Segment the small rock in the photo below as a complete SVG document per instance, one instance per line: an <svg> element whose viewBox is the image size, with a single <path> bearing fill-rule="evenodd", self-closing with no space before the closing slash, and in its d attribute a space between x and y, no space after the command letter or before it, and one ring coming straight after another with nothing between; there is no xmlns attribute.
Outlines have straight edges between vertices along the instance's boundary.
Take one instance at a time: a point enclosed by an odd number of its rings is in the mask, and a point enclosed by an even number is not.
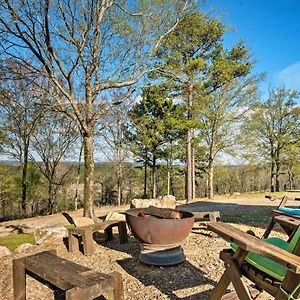
<svg viewBox="0 0 300 300"><path fill-rule="evenodd" d="M36 244L40 244L50 237L54 237L57 239L63 239L66 235L67 237L67 229L63 226L56 226L54 227L36 227L34 233Z"/></svg>
<svg viewBox="0 0 300 300"><path fill-rule="evenodd" d="M0 257L3 257L11 254L10 250L6 247L4 246L0 246Z"/></svg>
<svg viewBox="0 0 300 300"><path fill-rule="evenodd" d="M105 221L110 220L126 221L125 215L123 214L118 213L114 212L110 212L110 214L109 212L105 218Z"/></svg>
<svg viewBox="0 0 300 300"><path fill-rule="evenodd" d="M32 247L33 245L29 243L22 243L24 244L20 244L15 250L16 253L17 251L17 253L25 251Z"/></svg>
<svg viewBox="0 0 300 300"><path fill-rule="evenodd" d="M146 208L150 206L150 205L161 208L170 208L174 209L176 206L176 200L174 196L170 195L166 196L160 196L159 198L155 199L133 199L131 202L130 208Z"/></svg>

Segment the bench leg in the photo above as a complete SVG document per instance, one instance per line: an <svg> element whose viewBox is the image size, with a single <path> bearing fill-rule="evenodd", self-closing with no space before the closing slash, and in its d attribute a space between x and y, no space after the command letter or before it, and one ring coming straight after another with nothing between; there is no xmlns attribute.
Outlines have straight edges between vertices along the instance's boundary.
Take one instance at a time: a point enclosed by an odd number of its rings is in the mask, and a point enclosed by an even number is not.
<svg viewBox="0 0 300 300"><path fill-rule="evenodd" d="M65 298L65 300L85 300L84 298L83 291L79 288L76 287L66 291Z"/></svg>
<svg viewBox="0 0 300 300"><path fill-rule="evenodd" d="M126 224L125 222L121 222L118 224L119 240L121 244L124 243L128 243L128 236L127 231Z"/></svg>
<svg viewBox="0 0 300 300"><path fill-rule="evenodd" d="M74 252L75 250L79 250L79 242L77 238L73 232L71 231L73 230L69 230L68 234L68 238L69 250L70 252Z"/></svg>
<svg viewBox="0 0 300 300"><path fill-rule="evenodd" d="M213 212L209 213L209 221L212 222L216 222L220 220L220 213L218 212Z"/></svg>
<svg viewBox="0 0 300 300"><path fill-rule="evenodd" d="M14 296L14 300L26 300L26 282L25 263L25 258L21 258L17 259L13 259L13 282Z"/></svg>
<svg viewBox="0 0 300 300"><path fill-rule="evenodd" d="M108 275L111 275L114 279L114 290L108 292L108 299L111 300L122 300L124 299L123 284L122 277L120 273L116 272L113 272Z"/></svg>
<svg viewBox="0 0 300 300"><path fill-rule="evenodd" d="M107 241L111 241L113 238L113 233L112 228L113 227L109 226L104 230L105 238L106 243Z"/></svg>
<svg viewBox="0 0 300 300"><path fill-rule="evenodd" d="M82 235L83 249L83 254L86 255L91 255L93 254L95 250L93 242L93 231L92 227L85 230Z"/></svg>

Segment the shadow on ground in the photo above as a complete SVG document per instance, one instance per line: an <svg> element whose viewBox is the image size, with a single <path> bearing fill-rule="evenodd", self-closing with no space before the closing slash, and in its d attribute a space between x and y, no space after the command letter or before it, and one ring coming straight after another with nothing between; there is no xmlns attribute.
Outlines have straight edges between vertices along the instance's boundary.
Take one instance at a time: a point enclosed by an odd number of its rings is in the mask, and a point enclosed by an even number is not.
<svg viewBox="0 0 300 300"><path fill-rule="evenodd" d="M272 216L272 210L277 208L277 205L259 205L239 204L228 202L224 203L220 202L210 202L201 201L177 206L177 208L191 212L216 211L220 211L221 221L239 224L249 225L253 226L257 226L265 228L271 220Z"/></svg>
<svg viewBox="0 0 300 300"><path fill-rule="evenodd" d="M145 286L149 286L153 285L170 299L204 299L209 295L209 291L206 291L188 296L184 297L180 297L176 295L176 291L192 288L203 285L215 285L216 282L207 277L199 268L197 268L188 261L186 261L179 265L170 267L154 267L145 265L139 262L137 257L136 257L119 260L117 262L126 272L136 278Z"/></svg>
<svg viewBox="0 0 300 300"><path fill-rule="evenodd" d="M208 290L185 297L180 297L176 295L176 291L180 292L180 290L188 289L203 285L215 286L216 282L207 277L206 274L192 264L187 260L179 265L167 267L161 267L149 266L139 262L138 256L140 251L140 247L138 242L134 237L129 237L129 242L126 244L119 244L116 238L112 241L105 244L106 247L129 254L132 257L119 260L116 261L124 270L124 271L137 279L145 286L155 286L159 291L169 297L167 299L183 299L187 300L198 299L208 299L211 290Z"/></svg>

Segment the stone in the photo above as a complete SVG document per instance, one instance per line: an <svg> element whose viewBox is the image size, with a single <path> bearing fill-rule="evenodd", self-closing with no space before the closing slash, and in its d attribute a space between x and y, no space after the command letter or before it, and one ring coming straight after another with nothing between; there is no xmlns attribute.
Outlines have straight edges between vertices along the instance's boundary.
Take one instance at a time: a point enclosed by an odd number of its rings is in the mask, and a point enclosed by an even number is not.
<svg viewBox="0 0 300 300"><path fill-rule="evenodd" d="M35 230L34 234L35 240L37 245L44 243L44 241L48 239L49 238L53 237L56 239L62 239L67 236L67 229L63 226L57 226L53 227L36 227Z"/></svg>
<svg viewBox="0 0 300 300"><path fill-rule="evenodd" d="M20 244L15 250L15 252L19 253L20 252L26 251L33 246L31 243L22 243L24 244Z"/></svg>
<svg viewBox="0 0 300 300"><path fill-rule="evenodd" d="M87 225L91 225L95 224L94 220L90 218L86 217L73 217L73 220L76 227L87 226Z"/></svg>
<svg viewBox="0 0 300 300"><path fill-rule="evenodd" d="M166 195L164 196L159 196L157 199L162 203L162 207L165 208L170 208L175 209L176 205L176 198L172 195Z"/></svg>
<svg viewBox="0 0 300 300"><path fill-rule="evenodd" d="M175 197L171 195L166 195L168 196L161 196L156 199L133 199L131 202L130 208L146 208L150 206L150 205L161 208L168 208L175 209L176 205L176 201Z"/></svg>
<svg viewBox="0 0 300 300"><path fill-rule="evenodd" d="M120 213L115 212L111 212L107 214L105 218L105 221L112 220L122 221L126 221L126 219L125 215Z"/></svg>
<svg viewBox="0 0 300 300"><path fill-rule="evenodd" d="M11 254L10 250L6 247L4 246L0 246L0 257L3 257Z"/></svg>

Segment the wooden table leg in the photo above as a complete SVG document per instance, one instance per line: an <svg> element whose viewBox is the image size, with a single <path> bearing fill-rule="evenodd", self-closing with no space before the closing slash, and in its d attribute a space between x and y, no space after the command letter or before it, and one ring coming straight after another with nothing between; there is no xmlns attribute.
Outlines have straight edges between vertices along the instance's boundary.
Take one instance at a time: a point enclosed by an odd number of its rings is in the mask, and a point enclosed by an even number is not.
<svg viewBox="0 0 300 300"><path fill-rule="evenodd" d="M83 250L83 254L86 255L91 255L93 254L95 250L93 242L93 229L94 228L90 227L84 230L82 234Z"/></svg>
<svg viewBox="0 0 300 300"><path fill-rule="evenodd" d="M111 241L113 239L113 235L112 226L109 226L104 230L105 238L106 243L107 241Z"/></svg>
<svg viewBox="0 0 300 300"><path fill-rule="evenodd" d="M120 243L128 243L128 237L126 223L124 222L119 222L118 225L119 239Z"/></svg>
<svg viewBox="0 0 300 300"><path fill-rule="evenodd" d="M79 250L79 242L77 236L77 235L74 231L73 233L73 229L69 229L68 232L68 238L69 250L70 252L74 252L75 250Z"/></svg>
<svg viewBox="0 0 300 300"><path fill-rule="evenodd" d="M114 279L114 289L113 291L109 291L108 295L108 299L111 300L123 300L124 298L123 283L121 274L117 272L113 272L108 275L111 275Z"/></svg>
<svg viewBox="0 0 300 300"><path fill-rule="evenodd" d="M65 298L65 300L87 300L84 297L82 290L76 287L66 291Z"/></svg>
<svg viewBox="0 0 300 300"><path fill-rule="evenodd" d="M13 259L13 282L14 296L14 300L26 300L26 282L25 263L25 258L21 258L17 259Z"/></svg>

